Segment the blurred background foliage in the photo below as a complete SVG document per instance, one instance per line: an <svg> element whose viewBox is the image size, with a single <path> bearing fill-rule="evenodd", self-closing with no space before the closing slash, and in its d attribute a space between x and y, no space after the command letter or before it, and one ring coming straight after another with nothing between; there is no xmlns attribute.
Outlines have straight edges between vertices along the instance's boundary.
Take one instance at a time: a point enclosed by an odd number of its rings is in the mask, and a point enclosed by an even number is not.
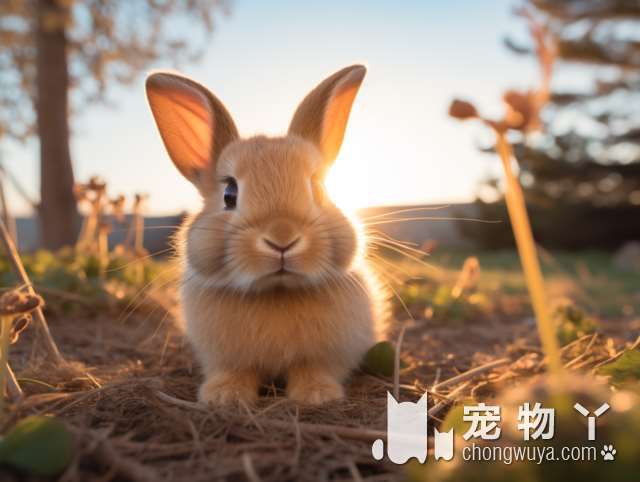
<svg viewBox="0 0 640 482"><path fill-rule="evenodd" d="M54 249L74 243L79 227L79 218L73 194L74 178L70 148L70 117L96 102L108 102L108 88L116 84L130 84L158 60L164 59L177 67L178 59L187 62L196 60L202 53L214 25L215 13L228 11L224 1L200 0L179 1L79 0L3 0L0 4L0 140L4 135L23 141L37 134L40 142L40 200L34 207L39 214L41 239L43 247Z"/></svg>
<svg viewBox="0 0 640 482"><path fill-rule="evenodd" d="M587 86L552 85L551 98L542 113L544 128L541 134L524 136L516 133L511 139L520 170L519 177L524 190L536 239L546 246L572 249L585 248L616 248L626 241L640 239L640 118L637 107L640 100L640 3L633 0L528 0L526 4L554 35L557 46L556 74L579 65L583 70ZM508 219L502 195L502 186L498 178L489 178L479 187L477 203L481 219ZM468 237L486 247L494 248L514 245L508 221L500 229L495 226L460 222L457 227ZM534 55L536 49L507 37L505 44L511 51L524 55ZM493 154L493 147L485 147L483 151Z"/></svg>
<svg viewBox="0 0 640 482"><path fill-rule="evenodd" d="M481 270L476 279L466 285L459 296L455 296L456 287L465 276L464 267L468 254L463 250L437 251L425 258L425 262L439 270L438 276L434 276L432 270L392 253L386 254L401 269L411 275L409 279L395 287L398 296L393 298L397 317L406 317L406 309L416 318L426 318L435 323L453 324L485 319L516 319L532 315L526 286L518 255L513 250L490 250L478 253L476 257ZM559 339L565 343L596 329L598 318L619 318L637 315L640 311L640 300L637 273L621 269L612 262L612 255L602 251L583 251L578 254L569 252L543 253L541 263L558 327Z"/></svg>

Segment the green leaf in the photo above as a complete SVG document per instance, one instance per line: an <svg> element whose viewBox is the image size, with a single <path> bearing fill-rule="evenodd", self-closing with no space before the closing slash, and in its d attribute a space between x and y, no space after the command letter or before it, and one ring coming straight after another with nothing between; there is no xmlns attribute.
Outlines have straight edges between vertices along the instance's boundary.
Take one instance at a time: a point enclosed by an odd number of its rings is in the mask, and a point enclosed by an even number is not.
<svg viewBox="0 0 640 482"><path fill-rule="evenodd" d="M387 377L392 377L394 373L395 355L395 348L389 341L381 341L372 347L366 354L363 361L362 368L365 372L375 375L379 375ZM402 369L407 365L401 360L400 365Z"/></svg>
<svg viewBox="0 0 640 482"><path fill-rule="evenodd" d="M598 326L598 322L594 319L586 315L584 311L572 305L565 305L557 307L553 314L553 318L556 325L556 333L561 345L565 345L587 334L595 332Z"/></svg>
<svg viewBox="0 0 640 482"><path fill-rule="evenodd" d="M69 463L73 454L73 438L71 434L60 421L50 417L40 416L29 416L19 421L0 441L0 463L34 475L45 476L51 476L59 474Z"/></svg>
<svg viewBox="0 0 640 482"><path fill-rule="evenodd" d="M463 435L469 427L469 422L464 422L463 418L464 412L464 404L461 403L453 406L449 411L443 421L440 427L440 432L444 432L448 431L453 428L458 435Z"/></svg>
<svg viewBox="0 0 640 482"><path fill-rule="evenodd" d="M86 258L84 266L84 271L88 279L89 278L97 278L100 276L101 268L101 262L99 256L91 255Z"/></svg>
<svg viewBox="0 0 640 482"><path fill-rule="evenodd" d="M603 366L598 370L598 374L605 375L610 377L610 382L614 385L621 385L627 382L636 382L640 380L640 350L627 350L616 360L608 364Z"/></svg>

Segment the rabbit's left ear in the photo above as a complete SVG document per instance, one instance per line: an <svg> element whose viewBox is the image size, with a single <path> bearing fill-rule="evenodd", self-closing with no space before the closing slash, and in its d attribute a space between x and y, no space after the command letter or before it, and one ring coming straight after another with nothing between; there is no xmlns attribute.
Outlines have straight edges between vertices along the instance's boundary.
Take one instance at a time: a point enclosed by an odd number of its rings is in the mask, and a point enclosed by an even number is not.
<svg viewBox="0 0 640 482"><path fill-rule="evenodd" d="M147 77L146 88L148 100L159 131L169 155L180 172L198 188L203 195L207 194L213 184L215 164L225 146L238 138L238 132L230 115L224 106L209 90L189 78L169 72L157 72Z"/></svg>
<svg viewBox="0 0 640 482"><path fill-rule="evenodd" d="M322 82L308 94L298 107L289 126L289 133L298 135L312 142L320 149L326 163L331 164L338 155L344 136L347 123L353 102L366 73L366 68L361 65L354 65L345 68L333 74Z"/></svg>

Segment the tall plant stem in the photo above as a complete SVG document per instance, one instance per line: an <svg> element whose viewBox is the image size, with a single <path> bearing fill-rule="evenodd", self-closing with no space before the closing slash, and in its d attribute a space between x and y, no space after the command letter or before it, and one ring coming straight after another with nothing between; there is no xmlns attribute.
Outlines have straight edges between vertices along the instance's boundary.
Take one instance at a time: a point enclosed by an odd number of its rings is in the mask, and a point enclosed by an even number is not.
<svg viewBox="0 0 640 482"><path fill-rule="evenodd" d="M11 328L12 316L0 316L0 351L1 349L0 358L0 417L4 418L6 406L6 393L8 370L10 337L9 334Z"/></svg>
<svg viewBox="0 0 640 482"><path fill-rule="evenodd" d="M512 149L503 131L496 130L497 146L497 151L502 161L506 179L506 190L505 195L507 207L531 300L543 349L548 359L549 368L551 373L560 373L562 369L558 344L555 332L555 327L551 318L542 272L540 266L522 189L512 170L511 163L513 159Z"/></svg>

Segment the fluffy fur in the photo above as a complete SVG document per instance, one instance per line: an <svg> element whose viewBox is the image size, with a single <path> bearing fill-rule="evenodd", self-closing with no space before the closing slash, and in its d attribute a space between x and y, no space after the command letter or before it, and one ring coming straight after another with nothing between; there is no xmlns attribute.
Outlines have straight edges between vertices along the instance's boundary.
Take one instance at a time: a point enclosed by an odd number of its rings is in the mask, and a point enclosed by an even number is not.
<svg viewBox="0 0 640 482"><path fill-rule="evenodd" d="M179 170L199 188L204 201L202 210L183 225L178 245L184 268L181 297L186 333L201 363L205 378L198 395L201 401L214 404L255 401L261 382L277 377L287 378L287 396L302 403L318 404L344 396L342 383L381 334L385 312L384 298L364 259L363 244L353 224L328 198L323 183L326 171L338 153L353 100L365 73L364 66L352 66L335 73L312 91L299 106L286 137L239 139L234 123L223 105L204 87L177 74L155 73L146 82L151 108L168 151ZM238 184L238 199L236 209L225 209L222 192L231 178Z"/></svg>

